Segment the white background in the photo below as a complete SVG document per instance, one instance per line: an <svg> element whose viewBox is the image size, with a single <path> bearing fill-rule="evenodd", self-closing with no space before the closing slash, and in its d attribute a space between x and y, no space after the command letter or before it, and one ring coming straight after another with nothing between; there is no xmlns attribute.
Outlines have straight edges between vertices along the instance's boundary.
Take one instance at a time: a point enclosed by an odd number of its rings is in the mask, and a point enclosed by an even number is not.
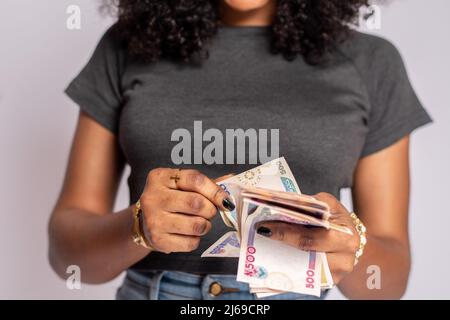
<svg viewBox="0 0 450 320"><path fill-rule="evenodd" d="M112 299L121 279L99 286L83 285L81 290L67 290L64 282L54 275L47 261L47 242L46 225L61 185L78 109L62 92L69 81L87 61L99 38L112 21L98 13L99 2L91 0L2 0L0 6L0 204L0 298ZM449 187L450 177L449 124L450 24L448 17L450 6L449 0L394 0L382 10L382 28L377 33L393 41L403 54L413 84L419 96L435 121L433 125L419 131L414 136L412 144L412 201L410 225L413 257L413 266L406 299L450 298L450 282L447 275L450 265L449 247L450 233ZM71 4L80 5L82 12L82 29L70 32L66 27L66 7ZM127 191L123 183L117 203L118 208L126 207L128 199ZM342 298L336 289L330 298Z"/></svg>

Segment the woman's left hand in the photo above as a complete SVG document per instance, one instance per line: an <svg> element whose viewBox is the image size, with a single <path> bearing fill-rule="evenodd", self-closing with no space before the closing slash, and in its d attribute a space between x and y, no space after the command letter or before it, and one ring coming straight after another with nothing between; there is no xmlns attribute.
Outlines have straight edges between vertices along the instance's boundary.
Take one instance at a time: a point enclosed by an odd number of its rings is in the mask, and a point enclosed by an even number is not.
<svg viewBox="0 0 450 320"><path fill-rule="evenodd" d="M312 251L325 252L333 279L334 283L338 284L345 276L353 271L355 258L355 254L359 247L360 238L355 228L350 214L342 204L333 196L327 193L319 193L313 197L328 204L330 208L331 214L329 221L348 228L354 233L351 235L333 230L327 230L323 228L305 226L280 222L265 222L258 225L258 233L271 239L278 240L302 250L307 251Z"/></svg>

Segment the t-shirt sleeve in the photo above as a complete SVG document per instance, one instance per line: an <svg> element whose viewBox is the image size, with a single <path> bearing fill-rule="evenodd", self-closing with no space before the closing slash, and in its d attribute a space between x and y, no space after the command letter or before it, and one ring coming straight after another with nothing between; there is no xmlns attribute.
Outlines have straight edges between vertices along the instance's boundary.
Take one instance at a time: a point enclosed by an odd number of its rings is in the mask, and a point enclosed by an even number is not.
<svg viewBox="0 0 450 320"><path fill-rule="evenodd" d="M97 46L89 61L78 75L71 82L66 89L65 92L75 103L79 105L80 109L104 127L114 133L117 133L120 111L122 103L121 77L123 66L123 53L117 36L112 26L102 37Z"/></svg>
<svg viewBox="0 0 450 320"><path fill-rule="evenodd" d="M416 94L411 84L401 56L397 49L389 42L385 40L380 40L381 44L378 45L378 49L372 52L371 71L367 74L370 82L367 87L371 103L369 114L367 121L368 131L362 152L361 157L367 156L383 149L393 144L419 127L429 123L432 121L430 117L423 107Z"/></svg>

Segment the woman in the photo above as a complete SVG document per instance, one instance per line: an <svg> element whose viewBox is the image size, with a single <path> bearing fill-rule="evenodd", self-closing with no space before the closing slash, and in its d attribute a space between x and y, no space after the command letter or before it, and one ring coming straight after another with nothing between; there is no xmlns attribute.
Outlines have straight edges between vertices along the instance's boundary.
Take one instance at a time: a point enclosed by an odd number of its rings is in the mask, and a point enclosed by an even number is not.
<svg viewBox="0 0 450 320"><path fill-rule="evenodd" d="M430 121L411 87L401 58L394 46L382 39L349 30L349 24L357 21L359 8L368 2L363 0L289 0L151 1L121 0L118 5L119 21L103 37L88 64L65 91L81 108L64 185L49 224L49 259L54 270L63 278L68 265L75 264L81 266L83 282L103 284L128 269L127 276L116 297L121 299L254 299L247 285L235 281L237 259L200 259L200 254L227 230L216 213L217 209L232 210L235 205L214 182L214 178L250 168L248 149L245 164L235 160L235 150L226 146L223 154L231 152L231 158L208 161L200 157L204 137L195 137L188 151L178 154L173 149L180 137L173 133L178 129L190 135L195 123L225 134L227 129L279 129L279 153L286 157L304 192L329 203L335 222L353 229L353 236L281 223L268 223L260 226L258 233L301 249L326 252L334 282L348 298L400 298L405 291L410 267L408 231L409 173L408 165L409 133ZM117 189L125 163L130 165L130 207L111 215ZM352 187L355 212L367 228L367 244L361 257L362 235L355 230L356 221L339 201L339 189ZM368 266L380 268L382 287L373 291L366 285ZM289 293L271 297L278 299L305 299L310 297Z"/></svg>

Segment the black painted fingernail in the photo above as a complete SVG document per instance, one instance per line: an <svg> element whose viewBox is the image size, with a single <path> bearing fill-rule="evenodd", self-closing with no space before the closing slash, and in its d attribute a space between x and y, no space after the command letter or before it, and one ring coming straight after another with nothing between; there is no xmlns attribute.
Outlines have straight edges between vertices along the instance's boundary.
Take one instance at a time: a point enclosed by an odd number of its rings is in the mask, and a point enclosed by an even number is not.
<svg viewBox="0 0 450 320"><path fill-rule="evenodd" d="M230 199L227 198L223 200L223 205L227 210L232 211L235 209L235 205L233 203Z"/></svg>
<svg viewBox="0 0 450 320"><path fill-rule="evenodd" d="M272 236L272 232L269 228L265 227L260 227L257 229L257 233L261 235L266 237L270 237Z"/></svg>

